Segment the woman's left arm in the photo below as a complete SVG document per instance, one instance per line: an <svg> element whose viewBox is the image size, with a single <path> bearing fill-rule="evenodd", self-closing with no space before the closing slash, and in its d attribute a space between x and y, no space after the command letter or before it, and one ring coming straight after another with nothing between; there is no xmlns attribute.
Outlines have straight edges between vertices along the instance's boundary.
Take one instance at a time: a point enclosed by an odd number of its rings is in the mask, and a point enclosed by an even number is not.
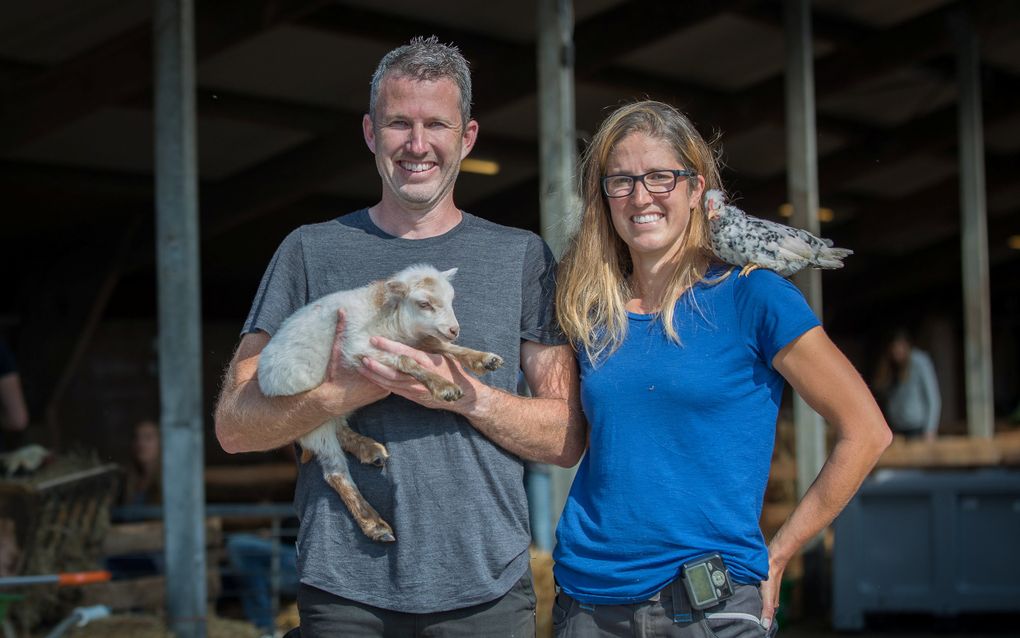
<svg viewBox="0 0 1020 638"><path fill-rule="evenodd" d="M769 544L769 579L762 583L761 591L764 605L762 620L767 627L771 623L779 598L780 582L786 566L803 545L829 525L850 500L892 439L892 434L869 389L857 371L820 327L815 327L788 344L773 359L773 367L781 373L797 393L835 429L836 441L818 476Z"/></svg>

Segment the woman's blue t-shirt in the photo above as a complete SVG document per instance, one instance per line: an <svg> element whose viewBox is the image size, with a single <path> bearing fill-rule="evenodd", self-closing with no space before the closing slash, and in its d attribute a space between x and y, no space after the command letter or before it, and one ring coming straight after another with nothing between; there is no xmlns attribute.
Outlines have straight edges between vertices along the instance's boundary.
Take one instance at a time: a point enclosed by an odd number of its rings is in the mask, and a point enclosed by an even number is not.
<svg viewBox="0 0 1020 638"><path fill-rule="evenodd" d="M757 270L744 277L734 272L717 284L701 283L680 298L673 318L682 345L669 341L657 316L629 313L628 337L616 351L593 363L580 353L581 399L590 429L590 446L578 469L557 529L555 577L565 592L583 603L622 604L646 600L677 577L680 564L708 552L720 552L735 582L756 583L768 577L768 554L758 523L769 470L784 379L770 364L784 346L820 323L797 288L771 271Z"/></svg>

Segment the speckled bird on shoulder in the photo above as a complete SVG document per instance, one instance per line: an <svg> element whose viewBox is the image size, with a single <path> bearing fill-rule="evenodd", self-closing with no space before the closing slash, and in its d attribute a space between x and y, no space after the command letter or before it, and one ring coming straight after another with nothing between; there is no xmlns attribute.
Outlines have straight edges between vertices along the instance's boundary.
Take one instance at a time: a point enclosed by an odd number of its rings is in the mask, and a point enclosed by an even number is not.
<svg viewBox="0 0 1020 638"><path fill-rule="evenodd" d="M705 209L709 218L712 247L717 257L728 263L742 267L741 274L745 275L756 268L770 269L785 277L790 277L806 267L829 269L843 268L843 259L854 252L849 249L833 247L832 240L817 237L808 231L755 217L726 202L723 193L718 190L709 190L705 196Z"/></svg>

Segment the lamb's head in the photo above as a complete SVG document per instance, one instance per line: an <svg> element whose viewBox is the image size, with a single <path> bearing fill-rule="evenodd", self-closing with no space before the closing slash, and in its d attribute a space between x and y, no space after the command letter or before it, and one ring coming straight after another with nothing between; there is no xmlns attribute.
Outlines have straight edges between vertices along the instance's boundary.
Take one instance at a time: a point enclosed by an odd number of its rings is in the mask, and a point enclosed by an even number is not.
<svg viewBox="0 0 1020 638"><path fill-rule="evenodd" d="M417 265L402 270L385 282L386 298L385 311L392 313L395 323L408 339L419 340L431 336L448 342L457 339L460 328L453 309L454 291L450 281L458 269L440 271L428 265Z"/></svg>

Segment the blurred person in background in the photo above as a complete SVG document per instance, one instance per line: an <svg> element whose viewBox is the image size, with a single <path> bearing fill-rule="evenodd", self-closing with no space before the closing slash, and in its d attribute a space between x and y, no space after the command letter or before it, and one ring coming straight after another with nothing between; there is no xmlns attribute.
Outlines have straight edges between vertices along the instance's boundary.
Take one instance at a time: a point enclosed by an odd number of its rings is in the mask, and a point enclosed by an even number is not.
<svg viewBox="0 0 1020 638"><path fill-rule="evenodd" d="M161 503L161 459L160 432L158 424L154 420L144 419L135 424L132 442L132 456L127 471L122 500L123 505L147 505Z"/></svg>
<svg viewBox="0 0 1020 638"><path fill-rule="evenodd" d="M17 433L23 432L27 427L29 420L29 414L22 388L21 378L13 354L5 341L0 338L0 429L6 433L10 432ZM0 439L0 452L4 449L3 443Z"/></svg>
<svg viewBox="0 0 1020 638"><path fill-rule="evenodd" d="M930 441L935 439L941 416L941 396L933 362L928 354L915 346L909 334L904 330L897 330L886 346L874 379L874 389L881 399L887 420L895 433L903 435L909 439L923 438Z"/></svg>

